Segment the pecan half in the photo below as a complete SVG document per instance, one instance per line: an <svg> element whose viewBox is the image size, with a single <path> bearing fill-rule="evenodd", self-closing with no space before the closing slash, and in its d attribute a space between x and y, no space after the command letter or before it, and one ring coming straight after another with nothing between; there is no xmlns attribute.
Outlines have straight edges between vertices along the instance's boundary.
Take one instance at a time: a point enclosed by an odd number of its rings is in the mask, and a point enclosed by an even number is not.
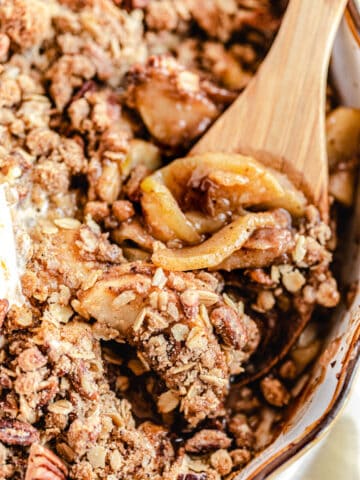
<svg viewBox="0 0 360 480"><path fill-rule="evenodd" d="M39 440L39 434L36 428L29 424L24 422L12 419L0 419L0 441L8 445L14 445L27 446Z"/></svg>
<svg viewBox="0 0 360 480"><path fill-rule="evenodd" d="M38 444L34 443L30 449L30 454L26 473L25 480L66 480L68 473L67 467L62 462L52 451Z"/></svg>

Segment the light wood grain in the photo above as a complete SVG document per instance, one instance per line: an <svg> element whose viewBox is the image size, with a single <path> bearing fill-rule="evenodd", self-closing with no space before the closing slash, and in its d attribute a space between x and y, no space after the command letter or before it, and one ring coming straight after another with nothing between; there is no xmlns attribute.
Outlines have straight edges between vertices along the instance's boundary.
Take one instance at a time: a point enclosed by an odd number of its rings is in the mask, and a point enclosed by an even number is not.
<svg viewBox="0 0 360 480"><path fill-rule="evenodd" d="M328 204L327 195L328 181L325 130L325 106L327 71L331 49L337 28L346 4L346 0L291 0L285 15L281 28L270 51L258 72L246 89L224 114L215 123L193 148L191 154L220 151L225 152L238 152L252 155L257 159L287 174L297 187L301 188L311 201L318 205L325 219L327 218Z"/></svg>

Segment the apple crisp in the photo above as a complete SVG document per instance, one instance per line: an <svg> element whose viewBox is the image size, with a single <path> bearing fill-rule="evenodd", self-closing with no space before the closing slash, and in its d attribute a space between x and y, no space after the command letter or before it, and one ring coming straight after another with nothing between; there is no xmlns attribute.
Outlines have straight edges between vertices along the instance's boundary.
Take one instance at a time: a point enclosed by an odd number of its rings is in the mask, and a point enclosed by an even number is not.
<svg viewBox="0 0 360 480"><path fill-rule="evenodd" d="M186 158L187 151L246 86L263 60L279 27L287 2L262 0L2 0L0 8L0 479L55 480L139 479L198 480L232 480L254 456L272 442L280 430L287 410L305 386L310 366L320 352L330 310L341 298L330 266L336 243L335 213L329 225L323 222L317 209L284 176L248 157L213 153ZM336 106L336 96L329 86L327 102L327 124L331 203L349 208L353 202L355 172L359 156L360 111Z"/></svg>

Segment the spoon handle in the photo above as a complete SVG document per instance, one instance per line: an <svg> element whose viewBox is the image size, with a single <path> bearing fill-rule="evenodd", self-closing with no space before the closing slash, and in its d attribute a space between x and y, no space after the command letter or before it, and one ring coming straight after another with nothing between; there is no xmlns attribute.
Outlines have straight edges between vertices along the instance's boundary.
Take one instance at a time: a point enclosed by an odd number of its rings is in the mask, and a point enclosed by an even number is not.
<svg viewBox="0 0 360 480"><path fill-rule="evenodd" d="M191 152L196 154L211 151L240 152L254 155L260 160L283 172L287 173L297 187L302 188L317 205L326 210L327 186L327 164L324 114L327 71L331 49L338 25L344 10L347 0L291 0L288 7L278 34L270 51L256 75L246 89L232 105L197 143Z"/></svg>

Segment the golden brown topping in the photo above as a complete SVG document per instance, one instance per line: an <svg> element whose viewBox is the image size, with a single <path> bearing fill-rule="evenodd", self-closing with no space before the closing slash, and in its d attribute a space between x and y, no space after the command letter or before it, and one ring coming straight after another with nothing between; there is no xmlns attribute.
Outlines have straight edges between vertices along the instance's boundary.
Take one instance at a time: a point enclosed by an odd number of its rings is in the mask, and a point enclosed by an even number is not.
<svg viewBox="0 0 360 480"><path fill-rule="evenodd" d="M50 34L50 12L44 3L38 0L34 0L31 4L24 0L3 0L0 6L0 14L2 23L2 27L10 38L16 45L19 49L25 49L39 43Z"/></svg>
<svg viewBox="0 0 360 480"><path fill-rule="evenodd" d="M241 349L245 347L247 343L247 330L245 325L241 318L234 310L227 306L223 306L214 309L211 313L210 320L217 333L221 338L225 345L234 347L236 349Z"/></svg>
<svg viewBox="0 0 360 480"><path fill-rule="evenodd" d="M125 339L136 348L144 361L163 378L169 390L161 395L158 400L158 408L163 412L173 410L180 402L180 409L190 424L196 424L207 415L216 412L227 390L228 382L228 372L223 353L214 335L209 320L206 324L198 316L200 298L210 307L219 300L219 296L210 290L204 290L205 284L191 276L181 275L180 279L185 283L186 290L180 294L166 286L167 273L150 265L147 267L150 274L135 273L136 265L129 265L111 270L91 288L78 294L82 307L100 322L119 331L119 339Z"/></svg>
<svg viewBox="0 0 360 480"><path fill-rule="evenodd" d="M8 183L25 304L9 305L11 299L0 299L0 478L34 480L97 479L212 480L239 475L233 469L240 468L273 439L286 410L266 406L283 404L300 393L309 379L309 367L321 349L316 317L297 341L316 303L331 308L340 298L329 268L335 243L332 229L321 221L318 211L280 175L247 157L213 154L170 161L177 152L185 153L195 139L221 114L253 76L272 40L285 2L278 0L33 0L2 0L0 4L0 183ZM351 205L359 137L358 111L340 108L332 112L327 120L331 194L340 202ZM172 446L174 427L185 440L175 452ZM170 271L171 261L152 263L152 258L172 257L174 270L192 269L188 272ZM228 390L232 374L240 383ZM328 107L335 102L329 89Z"/></svg>
<svg viewBox="0 0 360 480"><path fill-rule="evenodd" d="M235 438L236 445L239 447L252 448L255 442L255 436L248 423L246 416L242 414L236 414L230 421L229 425L229 429Z"/></svg>

